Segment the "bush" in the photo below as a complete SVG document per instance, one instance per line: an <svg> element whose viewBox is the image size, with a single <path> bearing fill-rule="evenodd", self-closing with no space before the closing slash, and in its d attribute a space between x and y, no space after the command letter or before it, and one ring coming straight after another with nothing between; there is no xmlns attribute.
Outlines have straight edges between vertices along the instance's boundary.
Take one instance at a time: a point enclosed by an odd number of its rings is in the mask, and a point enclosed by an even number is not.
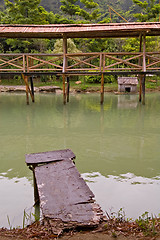
<svg viewBox="0 0 160 240"><path fill-rule="evenodd" d="M100 83L101 81L101 76L97 75L99 76L85 76L85 82L90 83ZM116 76L110 75L104 75L104 82L107 83L111 83L116 81L117 80Z"/></svg>

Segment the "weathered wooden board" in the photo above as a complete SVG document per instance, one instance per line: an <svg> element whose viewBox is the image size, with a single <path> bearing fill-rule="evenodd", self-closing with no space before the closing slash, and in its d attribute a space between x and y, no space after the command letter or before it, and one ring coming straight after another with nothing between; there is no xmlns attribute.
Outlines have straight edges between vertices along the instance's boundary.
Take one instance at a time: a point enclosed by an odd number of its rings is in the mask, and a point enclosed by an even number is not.
<svg viewBox="0 0 160 240"><path fill-rule="evenodd" d="M26 161L27 165L33 165L33 169L32 167L34 177L35 189L40 202L40 206L42 211L44 223L49 225L54 233L59 234L66 228L71 228L79 226L97 226L103 218L103 213L99 205L95 203L94 195L76 168L72 160L76 157L73 152L68 149L63 150L40 153L26 155Z"/></svg>
<svg viewBox="0 0 160 240"><path fill-rule="evenodd" d="M40 201L41 206L43 215L50 218L60 219L65 222L72 221L81 222L85 222L93 220L94 215L92 209L92 205L88 203L92 203L94 195L89 188L85 182L81 177L74 164L71 160L67 159L67 160L60 161L58 162L36 167L35 170L35 174L39 193Z"/></svg>
<svg viewBox="0 0 160 240"><path fill-rule="evenodd" d="M26 157L26 163L27 165L31 165L47 163L55 161L59 161L65 159L75 159L76 156L75 155L70 149L66 149L62 150L52 151L39 153L27 154Z"/></svg>

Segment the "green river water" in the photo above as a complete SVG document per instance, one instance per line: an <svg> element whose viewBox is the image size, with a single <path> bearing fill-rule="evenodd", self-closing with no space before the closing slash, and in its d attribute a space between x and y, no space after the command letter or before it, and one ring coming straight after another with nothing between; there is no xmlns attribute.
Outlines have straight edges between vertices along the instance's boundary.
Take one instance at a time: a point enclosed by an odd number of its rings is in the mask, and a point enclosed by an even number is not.
<svg viewBox="0 0 160 240"><path fill-rule="evenodd" d="M105 94L105 100L103 108L99 105L100 98L99 94L83 94L71 95L70 99L70 103L64 106L62 102L62 95L54 94L36 94L36 102L27 106L25 102L25 94L1 94L0 95L0 227L9 227L9 222L11 227L22 226L24 210L30 215L34 211L33 207L34 202L33 191L33 181L32 173L25 164L25 154L69 148L76 154L76 166L94 193L97 201L101 206L103 210L109 213L116 212L121 208L123 208L127 217L132 218L136 218L147 211L151 214L160 214L160 102L160 93L146 94L146 105L144 106L138 103L138 95L119 95Z"/></svg>

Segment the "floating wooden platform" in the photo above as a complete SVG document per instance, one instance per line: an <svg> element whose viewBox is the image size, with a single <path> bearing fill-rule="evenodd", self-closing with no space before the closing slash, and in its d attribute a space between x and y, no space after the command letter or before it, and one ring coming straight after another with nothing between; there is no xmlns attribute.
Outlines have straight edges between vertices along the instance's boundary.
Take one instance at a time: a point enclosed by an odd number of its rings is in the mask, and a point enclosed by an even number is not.
<svg viewBox="0 0 160 240"><path fill-rule="evenodd" d="M77 170L73 161L75 157L74 153L68 149L63 150L40 153L26 155L26 162L28 166L33 165L32 169L34 172L35 179L40 202L40 205L45 222L51 226L54 233L60 234L65 228L72 228L80 226L82 227L91 226L97 226L103 218L103 213L99 205L95 203L94 195L87 185L86 183Z"/></svg>

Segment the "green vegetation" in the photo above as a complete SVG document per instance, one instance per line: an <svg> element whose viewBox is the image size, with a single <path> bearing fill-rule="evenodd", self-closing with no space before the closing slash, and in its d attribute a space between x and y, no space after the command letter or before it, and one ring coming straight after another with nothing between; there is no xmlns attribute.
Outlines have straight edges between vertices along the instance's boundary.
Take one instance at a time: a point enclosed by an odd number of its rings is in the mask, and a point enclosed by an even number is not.
<svg viewBox="0 0 160 240"><path fill-rule="evenodd" d="M99 5L92 0L88 1L89 0L80 0L81 5L82 3L82 8L81 6L77 4L78 0L61 0L61 4L62 4L60 8L65 14L69 15L71 19L75 16L77 16L83 19L88 20L96 20L98 18L99 14L98 15L99 9L97 8L98 6Z"/></svg>
<svg viewBox="0 0 160 240"><path fill-rule="evenodd" d="M150 217L148 212L146 212L140 216L136 221L136 222L140 228L143 232L145 236L155 236L157 234L155 226L156 222L156 218L152 216L153 217Z"/></svg>

